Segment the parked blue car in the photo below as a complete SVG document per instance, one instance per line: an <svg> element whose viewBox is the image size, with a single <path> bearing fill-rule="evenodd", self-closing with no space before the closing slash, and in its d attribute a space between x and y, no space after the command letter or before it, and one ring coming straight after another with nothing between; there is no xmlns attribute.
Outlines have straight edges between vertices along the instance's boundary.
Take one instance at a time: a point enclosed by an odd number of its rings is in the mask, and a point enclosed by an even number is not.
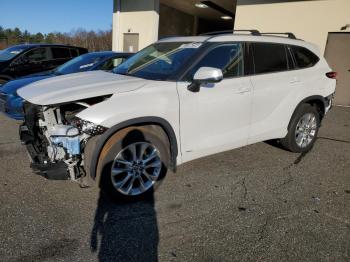
<svg viewBox="0 0 350 262"><path fill-rule="evenodd" d="M23 120L23 99L17 95L17 90L31 83L48 78L62 75L87 71L100 70L110 71L111 70L132 55L131 53L119 53L108 51L104 52L98 52L88 53L77 57L60 66L53 70L38 74L32 75L8 82L1 86L0 87L0 112L4 113L9 117L18 120Z"/></svg>

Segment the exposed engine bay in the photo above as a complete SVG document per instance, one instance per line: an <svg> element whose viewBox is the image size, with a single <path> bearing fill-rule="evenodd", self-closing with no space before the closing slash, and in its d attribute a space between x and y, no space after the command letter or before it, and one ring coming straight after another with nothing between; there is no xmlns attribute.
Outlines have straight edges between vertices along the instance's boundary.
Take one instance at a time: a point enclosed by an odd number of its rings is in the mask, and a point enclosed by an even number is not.
<svg viewBox="0 0 350 262"><path fill-rule="evenodd" d="M99 98L88 99L84 101L72 102L68 104L48 106L39 106L26 102L24 106L25 116L25 122L20 128L20 135L22 143L26 145L31 159L31 167L48 178L53 179L68 179L76 181L85 176L86 174L84 167L84 150L87 142L90 138L102 134L108 129L106 128L81 119L75 116L80 112L94 104L101 102L109 97L97 97Z"/></svg>

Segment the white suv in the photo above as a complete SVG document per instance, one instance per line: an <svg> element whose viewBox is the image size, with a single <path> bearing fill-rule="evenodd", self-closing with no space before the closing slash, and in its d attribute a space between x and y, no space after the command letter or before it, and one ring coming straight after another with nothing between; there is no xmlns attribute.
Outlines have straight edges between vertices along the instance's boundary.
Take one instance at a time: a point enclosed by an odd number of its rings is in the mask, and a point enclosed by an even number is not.
<svg viewBox="0 0 350 262"><path fill-rule="evenodd" d="M26 146L32 159L32 167L51 179L68 178L86 183L91 178L113 197L133 199L150 193L155 184L163 177L168 169L175 170L177 165L194 159L258 142L273 139L280 139L282 145L294 153L308 151L314 144L322 119L330 108L336 85L335 76L315 45L296 39L290 32L286 37L266 35L253 30L251 34L224 34L190 37L177 37L160 40L137 53L110 73L101 71L71 74L37 82L18 90L18 94L25 99L25 122L20 128L21 139Z"/></svg>

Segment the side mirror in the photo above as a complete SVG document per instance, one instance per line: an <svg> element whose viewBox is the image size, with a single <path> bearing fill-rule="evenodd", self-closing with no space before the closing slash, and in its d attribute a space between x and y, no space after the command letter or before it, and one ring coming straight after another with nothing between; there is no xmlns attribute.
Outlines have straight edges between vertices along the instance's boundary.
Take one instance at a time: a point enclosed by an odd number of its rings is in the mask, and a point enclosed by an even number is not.
<svg viewBox="0 0 350 262"><path fill-rule="evenodd" d="M202 85L203 84L220 82L223 78L223 74L221 69L219 69L211 67L200 67L194 75L192 83L188 86L188 90L194 92L199 92L201 84Z"/></svg>

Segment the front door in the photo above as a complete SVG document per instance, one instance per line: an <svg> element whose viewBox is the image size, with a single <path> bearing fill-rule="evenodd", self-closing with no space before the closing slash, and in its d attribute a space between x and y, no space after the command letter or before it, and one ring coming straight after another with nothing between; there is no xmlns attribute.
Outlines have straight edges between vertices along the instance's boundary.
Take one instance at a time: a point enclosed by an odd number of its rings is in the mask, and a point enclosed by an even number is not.
<svg viewBox="0 0 350 262"><path fill-rule="evenodd" d="M246 145L248 137L250 121L251 99L251 83L249 77L244 77L244 72L243 49L241 43L230 43L217 46L211 50L192 68L188 74L188 78L192 79L195 72L201 67L212 67L222 69L224 78L220 83L202 85L200 91L196 93L191 92L187 88L190 82L179 82L177 87L180 101L180 130L183 162L196 158Z"/></svg>
<svg viewBox="0 0 350 262"><path fill-rule="evenodd" d="M349 32L345 33L330 33L328 36L328 40L325 53L325 57L331 68L338 73L337 78L337 84L335 100L335 105L341 105L350 106L350 43L350 33Z"/></svg>
<svg viewBox="0 0 350 262"><path fill-rule="evenodd" d="M24 54L19 58L17 59L21 59L24 63L19 63L14 69L16 75L20 77L20 76L24 76L40 72L45 71L44 63L48 60L48 55L47 48L43 47L39 47L41 48L36 48L31 50Z"/></svg>

